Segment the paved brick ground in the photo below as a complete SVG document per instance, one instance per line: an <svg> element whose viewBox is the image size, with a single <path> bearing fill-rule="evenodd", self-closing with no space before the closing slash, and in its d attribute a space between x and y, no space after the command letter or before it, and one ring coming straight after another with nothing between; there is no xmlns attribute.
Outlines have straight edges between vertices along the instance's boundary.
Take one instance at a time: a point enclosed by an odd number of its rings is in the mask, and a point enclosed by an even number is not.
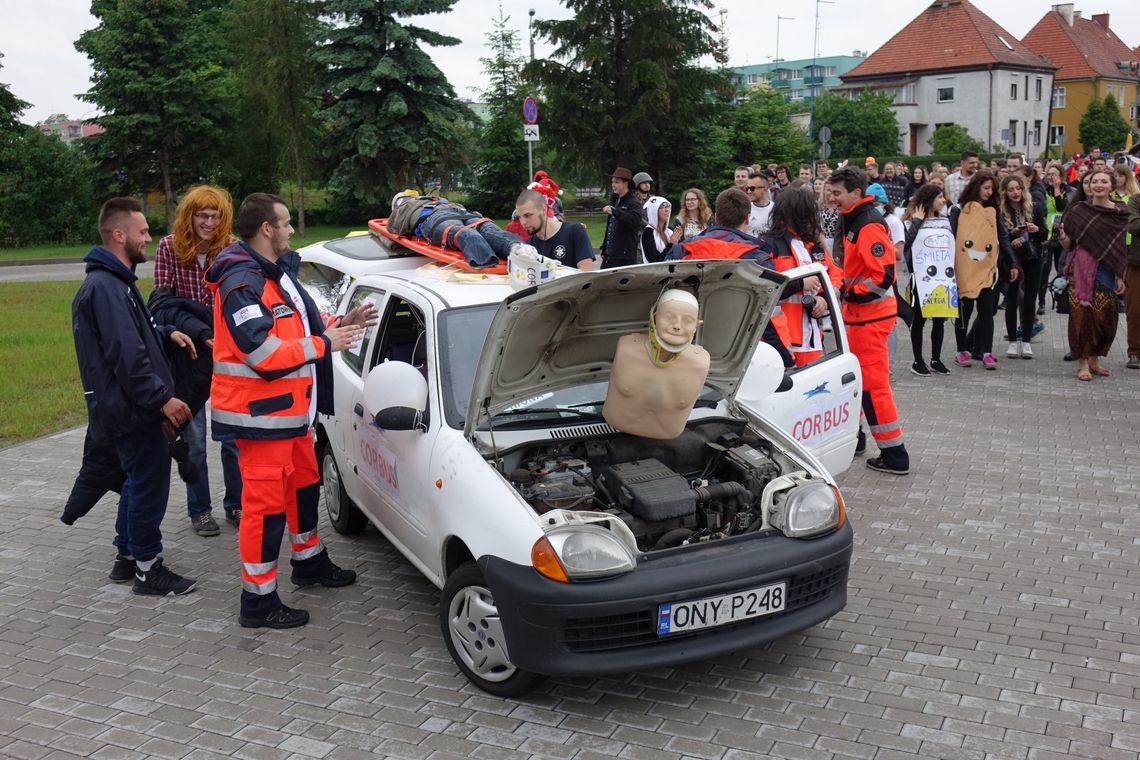
<svg viewBox="0 0 1140 760"><path fill-rule="evenodd" d="M0 757L9 758L432 758L749 758L1082 758L1135 759L1140 748L1140 635L1137 453L1140 449L1140 372L1124 372L1121 341L1109 362L1114 377L1078 384L1072 364L1061 364L1063 323L1051 316L1034 361L1002 361L998 373L956 369L952 378L916 379L904 349L896 359L896 383L915 474L901 479L869 472L859 462L840 479L858 535L847 609L828 623L764 648L688 667L596 680L554 681L523 701L493 699L466 685L450 662L436 626L437 592L373 530L349 540L324 530L337 560L363 571L354 588L284 593L314 612L313 624L294 632L250 632L236 625L238 583L235 533L204 540L191 533L178 486L164 526L169 564L200 578L199 592L177 599L140 598L107 581L113 510L109 501L72 529L55 519L75 471L83 432L71 431L0 452L0 507L7 523L0 551Z"/></svg>

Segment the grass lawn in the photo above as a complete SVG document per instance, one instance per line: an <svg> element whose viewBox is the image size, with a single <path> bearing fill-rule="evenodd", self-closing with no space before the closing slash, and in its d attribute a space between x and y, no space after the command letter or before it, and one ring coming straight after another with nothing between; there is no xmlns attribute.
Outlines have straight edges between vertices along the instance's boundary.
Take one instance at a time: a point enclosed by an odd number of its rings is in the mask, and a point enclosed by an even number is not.
<svg viewBox="0 0 1140 760"><path fill-rule="evenodd" d="M0 248L0 261L27 260L63 258L81 259L96 241L96 236L93 230L91 244L68 245L62 244L49 244L15 248ZM293 248L299 248L315 242L344 236L350 230L367 228L366 223L358 226L310 226L305 237L294 235L292 239ZM156 235L148 250L152 257L160 235Z"/></svg>
<svg viewBox="0 0 1140 760"><path fill-rule="evenodd" d="M0 376L0 408L6 412L0 418L0 448L85 423L87 418L73 345L70 306L80 281L60 282L0 283L0 365L8 370ZM81 257L90 246L43 246L15 249L0 249L0 259ZM293 236L294 247L299 248L310 243L342 236L351 229L364 229L357 227L311 227L305 239ZM585 223L595 248L601 243L606 218L600 214L587 217L571 217L568 221ZM145 299L153 286L153 279L141 279L139 285Z"/></svg>

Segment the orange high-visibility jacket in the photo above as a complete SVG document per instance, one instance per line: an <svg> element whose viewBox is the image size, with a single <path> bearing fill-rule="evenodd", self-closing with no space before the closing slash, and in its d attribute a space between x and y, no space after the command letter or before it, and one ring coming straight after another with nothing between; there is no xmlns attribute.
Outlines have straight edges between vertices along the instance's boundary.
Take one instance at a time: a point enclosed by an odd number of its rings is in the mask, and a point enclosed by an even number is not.
<svg viewBox="0 0 1140 760"><path fill-rule="evenodd" d="M873 197L868 195L842 214L840 232L844 250L842 291L843 295L843 317L847 325L857 325L896 317L897 310L893 287L895 280L895 247L884 219L874 205Z"/></svg>

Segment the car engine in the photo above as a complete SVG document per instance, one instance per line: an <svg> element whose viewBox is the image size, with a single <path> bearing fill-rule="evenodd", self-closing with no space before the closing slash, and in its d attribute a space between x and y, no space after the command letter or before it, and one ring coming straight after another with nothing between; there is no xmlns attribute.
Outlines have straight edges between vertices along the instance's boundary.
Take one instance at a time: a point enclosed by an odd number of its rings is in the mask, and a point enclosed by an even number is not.
<svg viewBox="0 0 1140 760"><path fill-rule="evenodd" d="M771 446L740 421L715 417L694 422L676 439L662 441L615 433L601 438L556 441L523 447L503 456L502 465L513 487L540 514L556 509L607 513L620 519L634 534L639 550L648 551L713 540L760 529L760 496L768 482L782 475Z"/></svg>

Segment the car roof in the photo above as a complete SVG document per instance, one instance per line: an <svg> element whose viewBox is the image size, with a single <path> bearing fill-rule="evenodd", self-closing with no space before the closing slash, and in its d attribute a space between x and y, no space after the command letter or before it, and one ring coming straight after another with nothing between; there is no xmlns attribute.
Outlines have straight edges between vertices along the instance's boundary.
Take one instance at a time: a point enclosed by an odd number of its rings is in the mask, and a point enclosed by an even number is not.
<svg viewBox="0 0 1140 760"><path fill-rule="evenodd" d="M303 261L325 265L345 274L355 280L379 278L400 280L411 287L429 294L444 308L500 303L515 290L508 285L506 275L482 276L453 269L404 248L400 245L378 235L361 232L309 245L299 251Z"/></svg>

